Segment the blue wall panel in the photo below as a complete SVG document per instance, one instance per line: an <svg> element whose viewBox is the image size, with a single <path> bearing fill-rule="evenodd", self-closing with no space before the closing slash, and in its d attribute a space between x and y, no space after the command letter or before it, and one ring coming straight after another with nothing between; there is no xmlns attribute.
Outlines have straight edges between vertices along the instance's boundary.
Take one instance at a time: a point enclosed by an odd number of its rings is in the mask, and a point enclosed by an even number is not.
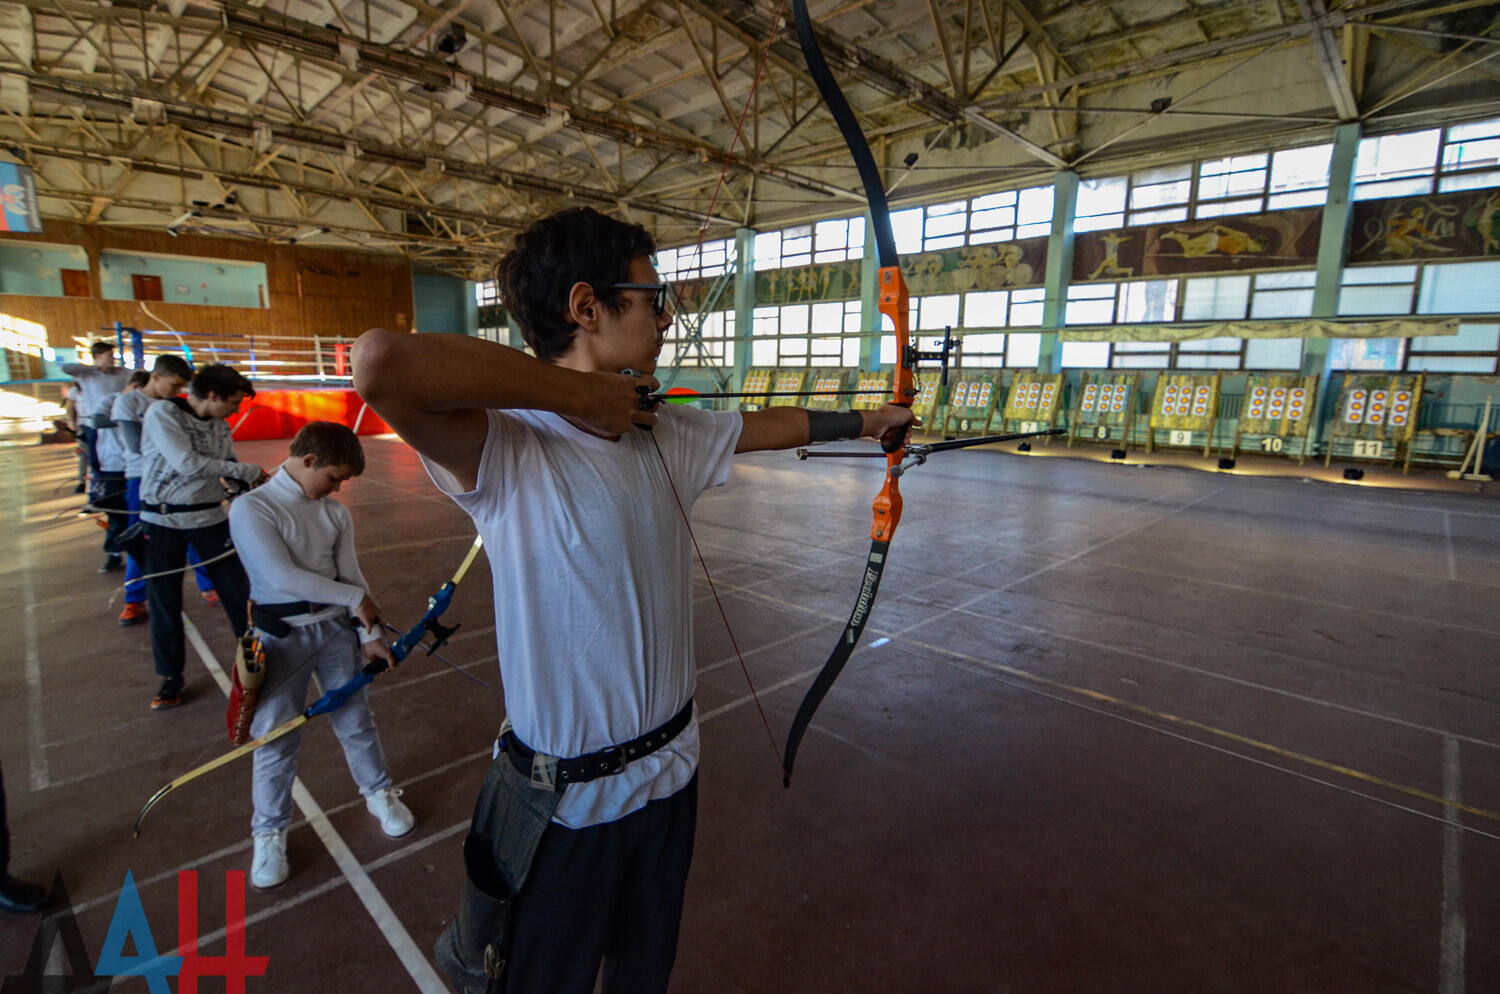
<svg viewBox="0 0 1500 994"><path fill-rule="evenodd" d="M46 296L63 296L63 288L60 270L65 269L89 270L87 252L80 246L53 245L35 242L11 242L0 242L0 293Z"/></svg>
<svg viewBox="0 0 1500 994"><path fill-rule="evenodd" d="M102 298L113 300L135 300L132 276L136 274L156 276L161 279L164 302L231 307L268 308L266 268L264 264L215 259L195 258L106 250L100 253L100 280Z"/></svg>

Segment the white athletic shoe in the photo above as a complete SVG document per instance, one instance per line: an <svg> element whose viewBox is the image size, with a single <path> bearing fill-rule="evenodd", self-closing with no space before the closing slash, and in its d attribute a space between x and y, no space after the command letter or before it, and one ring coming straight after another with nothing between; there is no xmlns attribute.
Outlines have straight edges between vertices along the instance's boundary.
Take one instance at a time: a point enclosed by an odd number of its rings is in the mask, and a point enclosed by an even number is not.
<svg viewBox="0 0 1500 994"><path fill-rule="evenodd" d="M395 838L401 837L411 832L415 826L415 817L407 806L398 799L402 792L399 788L390 787L366 797L367 810L379 820L382 830L388 837Z"/></svg>
<svg viewBox="0 0 1500 994"><path fill-rule="evenodd" d="M289 865L286 854L286 840L287 834L284 830L265 833L254 836L254 853L250 875L250 881L253 887L259 890L273 889L283 884L289 876Z"/></svg>

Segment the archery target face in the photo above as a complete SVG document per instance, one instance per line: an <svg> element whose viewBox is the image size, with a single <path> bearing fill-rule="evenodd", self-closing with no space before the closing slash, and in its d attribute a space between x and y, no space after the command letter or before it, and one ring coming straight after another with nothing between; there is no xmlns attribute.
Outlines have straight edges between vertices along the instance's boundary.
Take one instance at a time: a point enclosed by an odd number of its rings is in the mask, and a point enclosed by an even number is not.
<svg viewBox="0 0 1500 994"><path fill-rule="evenodd" d="M1205 386L1198 386L1193 397L1191 412L1195 417L1207 417L1211 391L1211 387Z"/></svg>
<svg viewBox="0 0 1500 994"><path fill-rule="evenodd" d="M1043 409L1049 409L1052 405L1056 390L1056 384L1052 383L1048 383L1042 389L1039 407Z"/></svg>
<svg viewBox="0 0 1500 994"><path fill-rule="evenodd" d="M818 379L815 384L816 398L823 400L831 399L830 395L837 389L838 379L830 377L824 377Z"/></svg>
<svg viewBox="0 0 1500 994"><path fill-rule="evenodd" d="M1081 409L1085 412L1090 412L1094 411L1099 392L1099 388L1095 384L1090 384L1085 389L1083 397Z"/></svg>
<svg viewBox="0 0 1500 994"><path fill-rule="evenodd" d="M1109 402L1109 410L1113 413L1119 414L1124 412L1129 399L1130 387L1126 384L1120 384L1115 387Z"/></svg>
<svg viewBox="0 0 1500 994"><path fill-rule="evenodd" d="M1368 398L1367 391L1360 389L1350 390L1343 415L1344 422L1351 424L1360 424L1364 418L1365 408Z"/></svg>
<svg viewBox="0 0 1500 994"><path fill-rule="evenodd" d="M1297 421L1302 420L1306 399L1306 390L1300 387L1289 390L1286 416L1288 420Z"/></svg>
<svg viewBox="0 0 1500 994"><path fill-rule="evenodd" d="M1264 417L1268 392L1264 386L1257 386L1251 392L1246 405L1246 417L1250 419L1260 419Z"/></svg>
<svg viewBox="0 0 1500 994"><path fill-rule="evenodd" d="M1284 416L1288 393L1287 389L1283 387L1276 387L1271 392L1267 416L1272 419L1278 419Z"/></svg>
<svg viewBox="0 0 1500 994"><path fill-rule="evenodd" d="M1383 424L1388 416L1388 403L1389 393L1385 390L1372 390L1370 394L1363 423L1375 425Z"/></svg>
<svg viewBox="0 0 1500 994"><path fill-rule="evenodd" d="M969 397L971 384L966 382L958 384L952 402L955 407L963 407L968 406L970 402Z"/></svg>
<svg viewBox="0 0 1500 994"><path fill-rule="evenodd" d="M788 373L777 376L775 391L778 393L791 393L797 391L801 385L802 375L798 373Z"/></svg>
<svg viewBox="0 0 1500 994"><path fill-rule="evenodd" d="M933 403L938 384L934 381L929 381L922 386L917 403L922 406L929 406Z"/></svg>
<svg viewBox="0 0 1500 994"><path fill-rule="evenodd" d="M1169 416L1175 413L1178 400L1179 390L1178 386L1174 384L1168 384L1164 390L1160 413Z"/></svg>
<svg viewBox="0 0 1500 994"><path fill-rule="evenodd" d="M986 381L986 382L975 384L976 389L971 391L972 396L971 401L972 406L976 406L983 407L989 404L992 392L993 384Z"/></svg>
<svg viewBox="0 0 1500 994"><path fill-rule="evenodd" d="M1394 392L1391 404L1389 422L1392 427L1404 427L1410 422L1413 395L1411 391L1401 390Z"/></svg>

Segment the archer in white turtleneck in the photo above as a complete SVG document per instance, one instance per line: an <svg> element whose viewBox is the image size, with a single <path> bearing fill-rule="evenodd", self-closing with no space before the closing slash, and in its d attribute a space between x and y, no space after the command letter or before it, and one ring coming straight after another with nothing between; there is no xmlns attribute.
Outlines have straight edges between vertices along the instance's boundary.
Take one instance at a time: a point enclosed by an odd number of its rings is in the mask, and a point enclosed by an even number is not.
<svg viewBox="0 0 1500 994"><path fill-rule="evenodd" d="M359 616L370 594L356 558L352 518L347 508L329 495L310 497L295 473L302 461L294 457L285 461L268 483L236 499L230 506L229 524L240 559L250 579L252 601L265 605L299 601L328 605L325 610L283 619L295 628L331 618L346 610ZM379 630L367 627L364 632L375 638ZM327 493L338 492L338 480Z"/></svg>

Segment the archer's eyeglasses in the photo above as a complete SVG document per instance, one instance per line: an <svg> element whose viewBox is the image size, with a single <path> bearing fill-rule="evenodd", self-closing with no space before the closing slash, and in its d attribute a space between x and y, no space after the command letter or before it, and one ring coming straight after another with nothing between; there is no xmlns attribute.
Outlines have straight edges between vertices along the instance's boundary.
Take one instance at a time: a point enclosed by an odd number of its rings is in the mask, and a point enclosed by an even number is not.
<svg viewBox="0 0 1500 994"><path fill-rule="evenodd" d="M645 283L623 282L611 285L613 289L629 289L653 291L654 295L651 301L651 306L655 316L660 317L666 312L670 285L666 283Z"/></svg>

